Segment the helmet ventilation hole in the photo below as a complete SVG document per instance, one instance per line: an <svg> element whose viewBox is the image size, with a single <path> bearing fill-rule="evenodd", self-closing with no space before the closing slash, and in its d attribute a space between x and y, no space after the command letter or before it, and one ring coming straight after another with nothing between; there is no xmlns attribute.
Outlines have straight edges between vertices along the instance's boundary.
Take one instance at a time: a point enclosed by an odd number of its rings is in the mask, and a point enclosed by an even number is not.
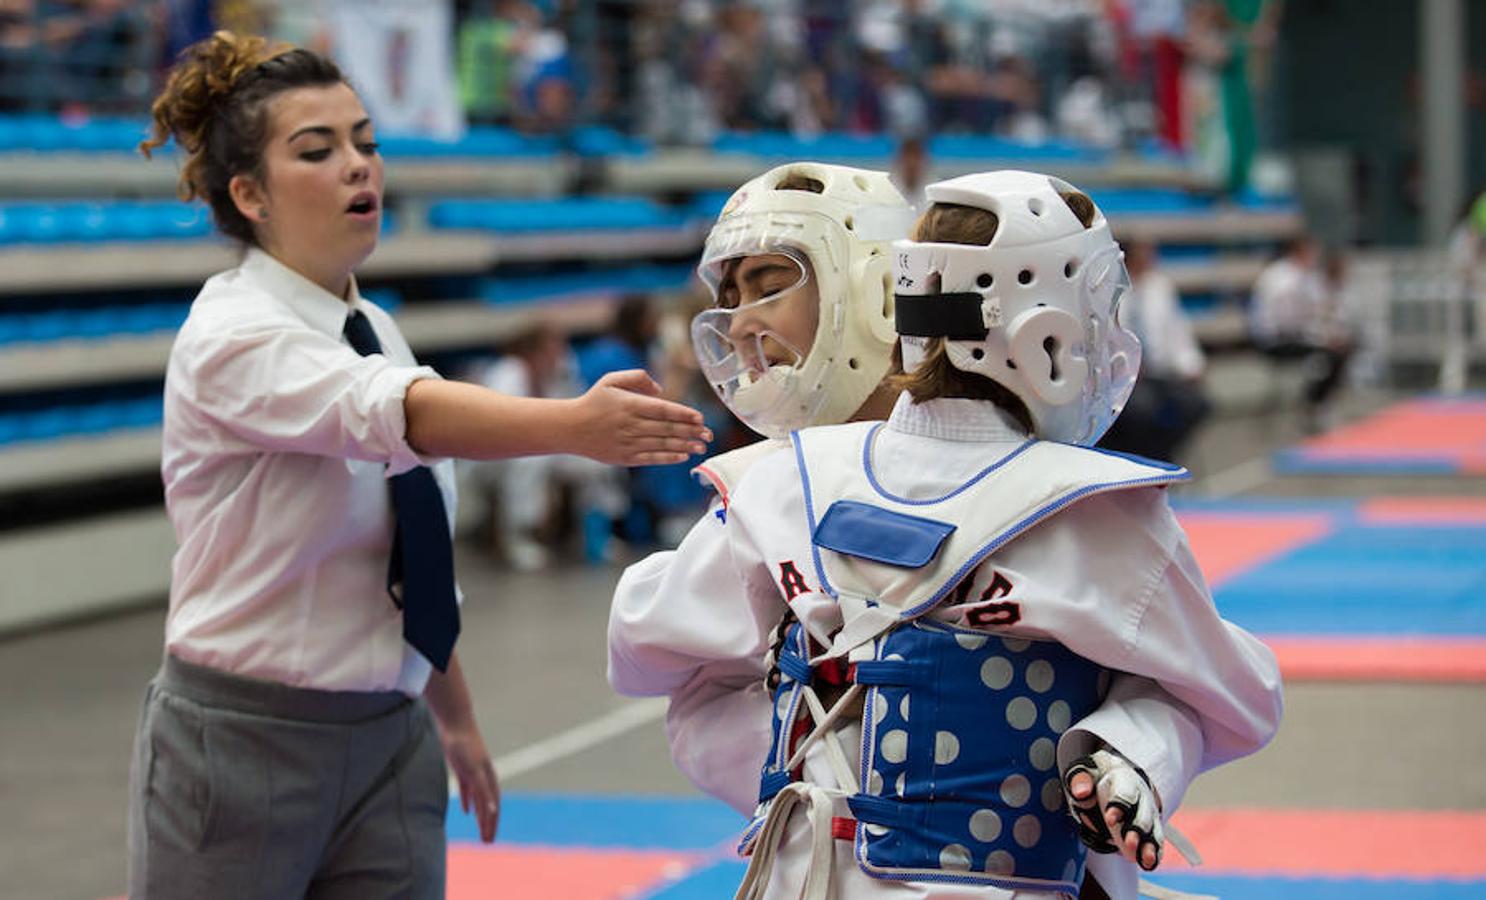
<svg viewBox="0 0 1486 900"><path fill-rule="evenodd" d="M1066 278L1072 279L1079 269L1079 262L1075 259L1070 259L1065 263L1064 270L1064 274Z"/></svg>
<svg viewBox="0 0 1486 900"><path fill-rule="evenodd" d="M1055 337L1049 336L1044 340L1043 345L1045 351L1048 355L1050 370L1049 376L1052 381L1056 382L1060 380L1060 374L1057 361L1057 356L1059 345L1058 341Z"/></svg>
<svg viewBox="0 0 1486 900"><path fill-rule="evenodd" d="M1039 217L1044 213L1044 206L1043 201L1039 198L1030 198L1028 201L1028 208L1032 215Z"/></svg>
<svg viewBox="0 0 1486 900"><path fill-rule="evenodd" d="M1007 359L1006 364L1007 368L1014 370L1017 368L1015 361L1011 359Z"/></svg>
<svg viewBox="0 0 1486 900"><path fill-rule="evenodd" d="M1034 279L1034 273L1029 269L1022 269L1018 275L1018 282L1022 285L1030 285Z"/></svg>
<svg viewBox="0 0 1486 900"><path fill-rule="evenodd" d="M850 231L854 230L854 217L848 216L844 221L844 225L847 230Z"/></svg>
<svg viewBox="0 0 1486 900"><path fill-rule="evenodd" d="M994 280L992 273L981 273L976 280L977 285L982 289L992 287Z"/></svg>
<svg viewBox="0 0 1486 900"><path fill-rule="evenodd" d="M981 348L972 348L971 355L977 361L984 359L985 351Z"/></svg>
<svg viewBox="0 0 1486 900"><path fill-rule="evenodd" d="M859 363L858 358L852 357L847 360L848 367L853 370L857 370L859 367Z"/></svg>

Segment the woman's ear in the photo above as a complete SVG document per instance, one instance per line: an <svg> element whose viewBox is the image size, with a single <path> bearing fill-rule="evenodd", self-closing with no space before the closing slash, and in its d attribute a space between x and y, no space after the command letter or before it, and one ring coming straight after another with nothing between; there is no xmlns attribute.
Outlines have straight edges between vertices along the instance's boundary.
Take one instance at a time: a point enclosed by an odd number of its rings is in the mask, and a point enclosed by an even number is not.
<svg viewBox="0 0 1486 900"><path fill-rule="evenodd" d="M269 218L266 194L256 180L249 175L239 174L233 176L229 182L229 194L239 212L250 222L257 224L264 224Z"/></svg>

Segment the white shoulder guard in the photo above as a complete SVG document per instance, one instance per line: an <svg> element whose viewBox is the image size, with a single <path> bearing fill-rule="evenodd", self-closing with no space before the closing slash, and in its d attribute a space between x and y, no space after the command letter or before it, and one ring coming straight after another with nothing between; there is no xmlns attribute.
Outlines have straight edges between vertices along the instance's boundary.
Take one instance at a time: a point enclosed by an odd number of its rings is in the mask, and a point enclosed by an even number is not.
<svg viewBox="0 0 1486 900"><path fill-rule="evenodd" d="M783 439L764 439L737 449L711 457L692 469L691 474L704 484L713 487L725 509L728 505L733 491L754 463L773 453L791 446L790 441Z"/></svg>

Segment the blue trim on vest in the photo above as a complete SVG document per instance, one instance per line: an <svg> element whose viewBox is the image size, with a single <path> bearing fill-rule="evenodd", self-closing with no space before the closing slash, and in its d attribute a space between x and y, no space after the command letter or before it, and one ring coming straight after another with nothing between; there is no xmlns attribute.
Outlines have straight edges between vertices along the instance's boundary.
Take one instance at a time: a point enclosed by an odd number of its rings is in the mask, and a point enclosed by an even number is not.
<svg viewBox="0 0 1486 900"><path fill-rule="evenodd" d="M778 664L780 671L794 681L800 684L809 684L812 676L812 670L807 660L797 655L786 646L781 648L778 660Z"/></svg>
<svg viewBox="0 0 1486 900"><path fill-rule="evenodd" d="M1123 459L1144 465L1176 473L1182 473L1184 480L1190 478L1191 474L1182 466L1178 464L1146 457L1131 453L1095 447L1080 447L1086 450L1104 455Z"/></svg>
<svg viewBox="0 0 1486 900"><path fill-rule="evenodd" d="M800 474L807 518L812 535L818 525L814 512L808 467L805 462L800 432L794 431L790 436L795 449L797 468ZM818 579L823 591L833 598L839 597L838 592L830 583L823 565L818 546L812 542L811 550Z"/></svg>
<svg viewBox="0 0 1486 900"><path fill-rule="evenodd" d="M953 524L905 514L851 500L838 500L830 506L812 533L813 544L850 556L903 568L918 569L930 562L957 526Z"/></svg>
<svg viewBox="0 0 1486 900"><path fill-rule="evenodd" d="M855 664L855 683L867 685L916 686L922 687L932 684L934 677L932 669L921 663L915 663L904 660L864 660Z"/></svg>
<svg viewBox="0 0 1486 900"><path fill-rule="evenodd" d="M877 479L871 459L871 450L877 433L887 423L879 423L871 428L863 443L862 466L870 485L880 496L898 503L919 506L936 504L954 497L968 489L1027 450L1037 442L1035 439L1028 439L1001 459L978 472L960 486L940 497L918 500L901 497L887 490Z"/></svg>
<svg viewBox="0 0 1486 900"><path fill-rule="evenodd" d="M780 770L772 771L766 771L762 774L760 782L759 803L766 803L792 782L792 778L789 772Z"/></svg>
<svg viewBox="0 0 1486 900"><path fill-rule="evenodd" d="M1034 525L1071 504L1087 496L1118 488L1135 487L1147 485L1168 484L1175 480L1170 476L1151 476L1125 481L1115 481L1089 485L1059 497L1035 511L999 534L969 558L965 564L950 577L938 591L922 603L902 612L901 617L907 619L915 618L939 604L945 597L989 555Z"/></svg>
<svg viewBox="0 0 1486 900"><path fill-rule="evenodd" d="M848 796L847 802L855 817L861 822L891 828L908 828L918 824L922 817L916 807L863 793Z"/></svg>

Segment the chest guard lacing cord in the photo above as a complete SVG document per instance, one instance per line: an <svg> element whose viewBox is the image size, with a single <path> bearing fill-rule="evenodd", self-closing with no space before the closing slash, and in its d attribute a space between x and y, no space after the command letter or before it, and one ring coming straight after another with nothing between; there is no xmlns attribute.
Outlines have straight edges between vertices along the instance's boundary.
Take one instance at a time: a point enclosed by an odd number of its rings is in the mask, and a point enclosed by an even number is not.
<svg viewBox="0 0 1486 900"><path fill-rule="evenodd" d="M835 802L857 793L857 775L840 742L837 724L857 709L863 686L851 681L847 666L834 669L843 676L826 684L849 683L827 710L814 686L813 665L787 653L784 640L777 641L774 663L782 674L797 681L799 693L812 722L812 728L798 741L781 771L790 772L802 766L810 749L819 742L836 783L833 789L805 781L793 781L781 788L769 803L768 812L754 839L749 865L734 900L758 900L764 896L789 818L797 806L804 807L811 834L810 862L800 896L801 900L826 900L834 895L832 888ZM787 627L791 619L787 617L780 630ZM808 648L810 639L801 636Z"/></svg>

